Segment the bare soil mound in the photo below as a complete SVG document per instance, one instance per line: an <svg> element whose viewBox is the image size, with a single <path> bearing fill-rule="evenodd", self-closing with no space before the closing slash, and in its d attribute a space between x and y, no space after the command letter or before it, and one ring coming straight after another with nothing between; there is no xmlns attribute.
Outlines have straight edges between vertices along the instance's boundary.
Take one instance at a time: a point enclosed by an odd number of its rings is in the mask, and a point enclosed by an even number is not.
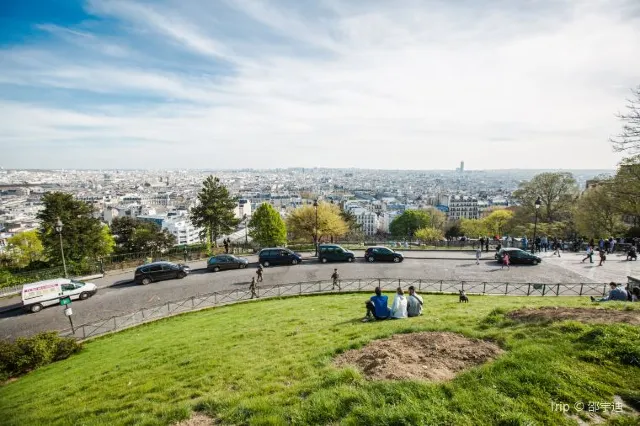
<svg viewBox="0 0 640 426"><path fill-rule="evenodd" d="M586 323L624 323L640 325L640 310L626 311L607 309L572 308L550 307L543 307L538 309L528 308L511 312L506 316L512 319L523 322L559 321L570 320L574 320Z"/></svg>
<svg viewBox="0 0 640 426"><path fill-rule="evenodd" d="M347 351L336 358L335 363L338 366L352 365L361 370L367 378L377 380L391 380L414 379L438 382L452 379L459 372L494 359L503 352L498 346L492 343L475 339L470 339L458 334L445 332L423 332L417 333L395 335L388 339L373 341L360 349Z"/></svg>

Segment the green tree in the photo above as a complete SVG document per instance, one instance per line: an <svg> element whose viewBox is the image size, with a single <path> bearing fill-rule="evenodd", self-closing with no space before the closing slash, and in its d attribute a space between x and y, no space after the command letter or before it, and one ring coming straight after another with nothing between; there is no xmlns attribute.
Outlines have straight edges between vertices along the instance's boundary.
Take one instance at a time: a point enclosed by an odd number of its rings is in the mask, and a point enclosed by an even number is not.
<svg viewBox="0 0 640 426"><path fill-rule="evenodd" d="M7 251L9 259L9 263L16 267L23 268L35 261L43 260L43 252L44 250L37 231L36 230L32 230L19 233L11 237L7 241Z"/></svg>
<svg viewBox="0 0 640 426"><path fill-rule="evenodd" d="M59 236L55 229L57 220L59 217L63 225L62 234L62 242L64 249L65 258L72 262L80 262L109 255L113 249L113 239L108 230L104 228L100 221L93 217L93 208L88 204L82 201L75 200L72 195L60 192L46 193L42 198L43 209L38 213L37 217L41 223L40 238L44 248L44 252L49 261L57 264L62 262Z"/></svg>
<svg viewBox="0 0 640 426"><path fill-rule="evenodd" d="M196 227L203 228L203 233L202 238L206 240L209 246L214 245L219 236L232 232L239 223L239 220L234 217L234 209L238 202L230 195L226 187L222 185L217 177L208 176L203 183L203 187L197 195L198 205L191 210L190 216L192 224Z"/></svg>
<svg viewBox="0 0 640 426"><path fill-rule="evenodd" d="M623 232L626 228L623 224L619 209L615 198L609 190L607 185L604 185L585 191L578 201L574 215L575 224L580 234L589 238L605 238L617 235Z"/></svg>
<svg viewBox="0 0 640 426"><path fill-rule="evenodd" d="M631 90L632 96L627 102L626 109L626 113L620 113L616 116L623 122L622 132L614 137L609 138L615 150L619 152L629 152L633 154L640 154L640 85L636 88Z"/></svg>
<svg viewBox="0 0 640 426"><path fill-rule="evenodd" d="M614 200L619 213L627 217L630 222L635 226L640 226L640 155L627 158L623 160L619 166L614 179L606 180L602 186L605 186Z"/></svg>
<svg viewBox="0 0 640 426"><path fill-rule="evenodd" d="M292 211L286 221L287 227L293 238L308 241L313 241L316 233L316 208L312 205L304 205ZM318 239L321 240L326 237L338 237L342 236L348 232L348 226L341 217L339 207L331 203L320 202L317 207L318 219Z"/></svg>
<svg viewBox="0 0 640 426"><path fill-rule="evenodd" d="M116 249L116 253L122 254L127 253L150 252L161 252L171 247L176 244L176 240L175 236L155 223L126 216L114 218L111 227L111 231L114 236Z"/></svg>
<svg viewBox="0 0 640 426"><path fill-rule="evenodd" d="M470 238L477 238L488 235L490 233L484 221L480 219L466 219L462 218L460 224L460 229L463 234L464 235Z"/></svg>
<svg viewBox="0 0 640 426"><path fill-rule="evenodd" d="M539 220L546 222L564 221L571 217L571 209L578 196L578 187L571 173L544 173L536 175L532 180L521 184L518 190L513 193L514 198L520 205L517 210L516 215L520 217L519 224L523 224L532 221L535 216L535 202L539 196L541 201L541 206L539 210Z"/></svg>
<svg viewBox="0 0 640 426"><path fill-rule="evenodd" d="M489 233L489 235L493 236L497 235L502 236L504 232L507 232L509 224L514 214L512 211L503 209L498 209L493 211L486 217L482 219Z"/></svg>
<svg viewBox="0 0 640 426"><path fill-rule="evenodd" d="M256 243L261 247L278 246L282 246L286 244L287 240L287 232L285 223L279 213L268 203L263 203L254 211L251 219L248 224L249 230L249 234Z"/></svg>
<svg viewBox="0 0 640 426"><path fill-rule="evenodd" d="M431 216L428 212L421 210L406 210L392 221L389 227L390 232L394 237L399 238L414 237L415 233L418 229L430 227L432 223L431 220Z"/></svg>
<svg viewBox="0 0 640 426"><path fill-rule="evenodd" d="M441 211L434 207L429 207L424 210L430 217L430 221L431 227L442 230L444 230L447 224L447 217L445 213Z"/></svg>
<svg viewBox="0 0 640 426"><path fill-rule="evenodd" d="M457 221L447 225L447 228L445 232L445 237L448 238L454 238L462 236L462 231L460 227L460 223Z"/></svg>
<svg viewBox="0 0 640 426"><path fill-rule="evenodd" d="M444 234L441 229L429 227L425 227L420 229L415 232L415 237L420 241L424 243L435 242L440 241L444 238Z"/></svg>

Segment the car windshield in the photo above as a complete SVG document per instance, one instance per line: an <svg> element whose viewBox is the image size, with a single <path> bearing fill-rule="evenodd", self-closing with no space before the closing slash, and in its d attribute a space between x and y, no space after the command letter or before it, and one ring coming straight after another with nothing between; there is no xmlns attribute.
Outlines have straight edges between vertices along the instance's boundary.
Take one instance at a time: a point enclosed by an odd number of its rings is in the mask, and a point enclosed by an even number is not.
<svg viewBox="0 0 640 426"><path fill-rule="evenodd" d="M85 284L85 283L81 281L71 280L71 284L72 283L77 286L84 286Z"/></svg>

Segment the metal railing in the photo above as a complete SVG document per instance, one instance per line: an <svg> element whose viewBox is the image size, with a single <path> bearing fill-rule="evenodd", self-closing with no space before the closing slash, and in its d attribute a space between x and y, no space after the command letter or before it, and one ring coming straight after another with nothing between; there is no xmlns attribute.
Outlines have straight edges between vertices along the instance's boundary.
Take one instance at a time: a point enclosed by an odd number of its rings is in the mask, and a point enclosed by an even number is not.
<svg viewBox="0 0 640 426"><path fill-rule="evenodd" d="M406 288L413 285L419 292L430 293L453 294L463 290L469 295L549 296L602 296L606 293L608 284L590 283L560 284L457 281L410 279L362 278L364 279L340 280L334 288L332 280L325 280L284 284L257 288L258 298L267 298L339 292L354 292L363 291L372 292L378 286L384 291L394 291L398 287ZM61 335L82 340L124 329L154 320L201 309L231 304L252 299L248 286L244 288L203 294L176 301L172 301L139 310L135 312L79 325L74 328L74 332L69 329L61 331Z"/></svg>

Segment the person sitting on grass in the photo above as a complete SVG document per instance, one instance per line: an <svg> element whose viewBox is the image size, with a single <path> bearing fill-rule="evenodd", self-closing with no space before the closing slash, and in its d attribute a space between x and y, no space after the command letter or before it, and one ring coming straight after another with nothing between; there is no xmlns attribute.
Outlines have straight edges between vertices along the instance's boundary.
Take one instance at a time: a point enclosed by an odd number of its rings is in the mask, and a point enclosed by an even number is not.
<svg viewBox="0 0 640 426"><path fill-rule="evenodd" d="M422 315L423 303L423 298L415 292L415 287L411 285L408 289L409 293L408 302L407 312L409 317L414 317Z"/></svg>
<svg viewBox="0 0 640 426"><path fill-rule="evenodd" d="M391 318L398 319L407 318L408 316L407 307L408 303L403 291L401 287L398 287L394 300L392 304L391 313Z"/></svg>
<svg viewBox="0 0 640 426"><path fill-rule="evenodd" d="M366 315L362 322L364 322L376 319L379 320L387 319L389 317L390 313L388 306L388 298L386 295L382 295L380 287L375 287L375 296L372 296L369 300L365 302L366 310Z"/></svg>
<svg viewBox="0 0 640 426"><path fill-rule="evenodd" d="M617 286L616 282L612 282L608 285L610 285L610 290L608 296L598 299L597 299L592 296L590 297L592 302L618 301L628 301L627 293L625 289Z"/></svg>
<svg viewBox="0 0 640 426"><path fill-rule="evenodd" d="M640 287L634 287L631 292L631 301L634 302L640 302Z"/></svg>

